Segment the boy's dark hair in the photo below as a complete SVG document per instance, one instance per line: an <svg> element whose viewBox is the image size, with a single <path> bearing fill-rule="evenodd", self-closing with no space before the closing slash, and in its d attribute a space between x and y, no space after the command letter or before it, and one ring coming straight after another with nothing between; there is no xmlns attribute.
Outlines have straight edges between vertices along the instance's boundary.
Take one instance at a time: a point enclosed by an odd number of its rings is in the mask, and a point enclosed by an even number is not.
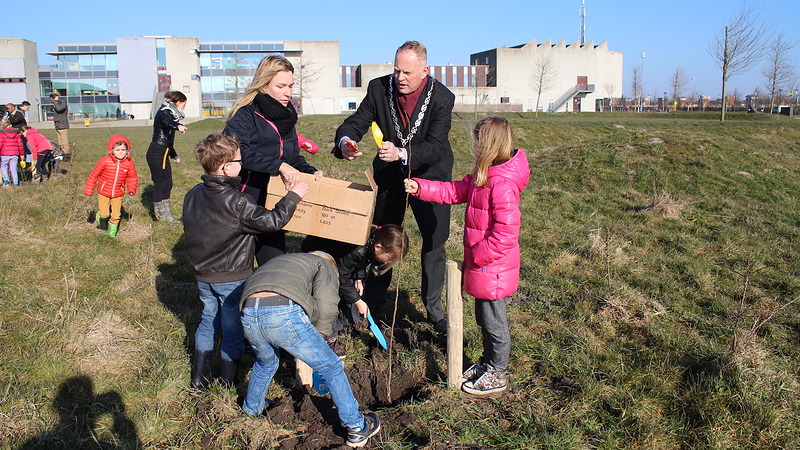
<svg viewBox="0 0 800 450"><path fill-rule="evenodd" d="M170 91L165 94L165 100L167 100L171 102L172 103L182 102L187 101L187 97L180 91Z"/></svg>
<svg viewBox="0 0 800 450"><path fill-rule="evenodd" d="M400 226L392 224L381 225L375 232L374 244L380 244L383 250L391 255L393 260L399 260L401 255L404 257L408 254L409 248L409 239L407 235Z"/></svg>
<svg viewBox="0 0 800 450"><path fill-rule="evenodd" d="M31 104L27 101L23 101L21 104L21 106L30 106Z"/></svg>
<svg viewBox="0 0 800 450"><path fill-rule="evenodd" d="M198 143L195 149L195 157L207 173L211 173L219 169L221 165L234 160L239 144L238 140L221 132L217 132L207 136L207 137Z"/></svg>

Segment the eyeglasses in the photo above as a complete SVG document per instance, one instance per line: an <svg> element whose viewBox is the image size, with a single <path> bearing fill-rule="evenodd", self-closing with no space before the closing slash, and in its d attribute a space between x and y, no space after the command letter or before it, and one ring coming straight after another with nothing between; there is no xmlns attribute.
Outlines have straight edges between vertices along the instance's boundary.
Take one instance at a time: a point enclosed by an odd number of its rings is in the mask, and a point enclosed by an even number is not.
<svg viewBox="0 0 800 450"><path fill-rule="evenodd" d="M232 160L225 163L228 164L233 163L237 163L241 164L242 162L242 160L240 159L235 159L237 160Z"/></svg>

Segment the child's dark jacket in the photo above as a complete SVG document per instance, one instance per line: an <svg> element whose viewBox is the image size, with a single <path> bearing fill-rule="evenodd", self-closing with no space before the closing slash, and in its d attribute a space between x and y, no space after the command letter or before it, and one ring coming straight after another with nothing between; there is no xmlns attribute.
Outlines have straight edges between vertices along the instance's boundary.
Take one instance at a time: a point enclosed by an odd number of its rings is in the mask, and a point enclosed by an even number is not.
<svg viewBox="0 0 800 450"><path fill-rule="evenodd" d="M217 283L244 280L252 274L256 235L281 230L291 218L301 197L294 192L290 192L278 202L273 210L269 210L255 204L250 197L234 188L240 183L240 177L229 177L217 175L202 175L203 183L197 185L185 195L183 213L184 239L189 261L195 272L198 280L210 283Z"/></svg>

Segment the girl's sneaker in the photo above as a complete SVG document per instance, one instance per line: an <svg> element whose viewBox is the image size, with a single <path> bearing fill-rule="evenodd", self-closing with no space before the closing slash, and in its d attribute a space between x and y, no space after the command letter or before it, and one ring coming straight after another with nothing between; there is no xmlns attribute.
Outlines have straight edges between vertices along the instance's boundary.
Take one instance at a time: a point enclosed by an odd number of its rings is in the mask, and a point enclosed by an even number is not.
<svg viewBox="0 0 800 450"><path fill-rule="evenodd" d="M462 384L468 381L473 381L480 377L486 370L486 365L480 359L479 361L471 365L467 370L462 373L461 380Z"/></svg>
<svg viewBox="0 0 800 450"><path fill-rule="evenodd" d="M462 390L471 394L480 396L505 391L508 387L508 375L506 370L497 370L487 365L486 371L475 380L465 382L462 386Z"/></svg>

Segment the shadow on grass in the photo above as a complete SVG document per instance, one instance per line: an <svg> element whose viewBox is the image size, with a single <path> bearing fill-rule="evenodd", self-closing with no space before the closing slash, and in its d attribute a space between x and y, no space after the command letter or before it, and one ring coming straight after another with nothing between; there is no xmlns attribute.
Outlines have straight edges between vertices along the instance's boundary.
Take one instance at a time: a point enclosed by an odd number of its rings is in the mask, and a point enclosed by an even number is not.
<svg viewBox="0 0 800 450"><path fill-rule="evenodd" d="M155 282L157 295L160 302L184 324L186 337L184 344L187 354L192 355L194 350L194 334L200 321L202 308L199 298L199 293L197 289L195 275L188 260L184 245L184 237L182 236L172 248L172 263L159 264Z"/></svg>
<svg viewBox="0 0 800 450"><path fill-rule="evenodd" d="M80 375L68 379L62 383L52 404L60 419L60 423L40 436L34 437L22 444L18 449L83 448L94 448L111 449L115 448L136 449L142 448L134 422L127 417L125 406L118 391L111 391L96 395L92 381L88 376ZM110 415L112 419L111 427L97 429L98 422L104 415Z"/></svg>
<svg viewBox="0 0 800 450"><path fill-rule="evenodd" d="M156 219L153 207L152 197L154 186L152 183L148 183L144 188L141 193L140 198L141 203L144 207L153 221L156 221Z"/></svg>

